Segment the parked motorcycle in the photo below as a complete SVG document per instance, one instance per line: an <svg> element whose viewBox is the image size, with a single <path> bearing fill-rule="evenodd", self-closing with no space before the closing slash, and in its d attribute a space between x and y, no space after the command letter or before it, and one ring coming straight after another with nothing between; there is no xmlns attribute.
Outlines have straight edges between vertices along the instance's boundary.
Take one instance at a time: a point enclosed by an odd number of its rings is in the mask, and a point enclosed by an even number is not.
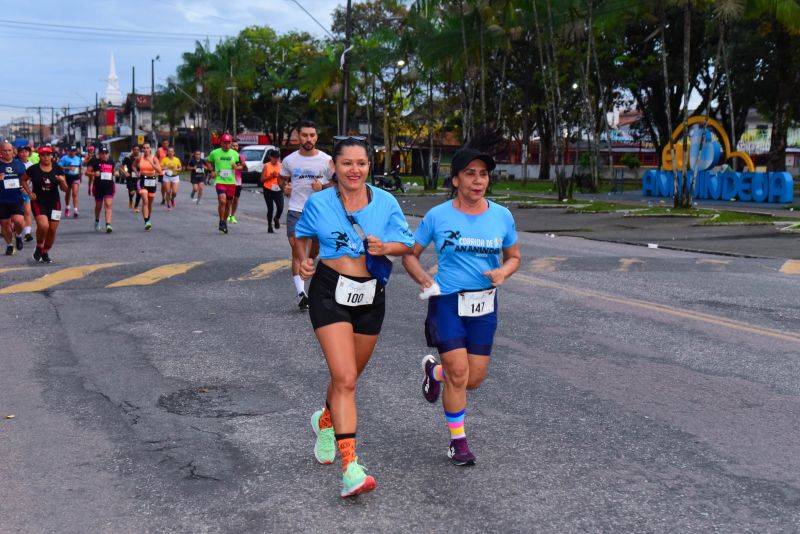
<svg viewBox="0 0 800 534"><path fill-rule="evenodd" d="M400 177L400 165L396 165L389 173L375 174L372 177L372 185L387 191L398 191L405 192L405 188Z"/></svg>

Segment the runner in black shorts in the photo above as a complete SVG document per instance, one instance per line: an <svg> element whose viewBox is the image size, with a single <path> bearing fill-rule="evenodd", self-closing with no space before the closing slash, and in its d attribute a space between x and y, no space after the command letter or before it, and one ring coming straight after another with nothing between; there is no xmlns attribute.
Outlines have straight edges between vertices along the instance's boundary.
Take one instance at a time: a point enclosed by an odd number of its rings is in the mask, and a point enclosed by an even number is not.
<svg viewBox="0 0 800 534"><path fill-rule="evenodd" d="M81 175L82 159L77 153L77 147L73 145L68 148L67 153L62 156L57 162L60 167L64 170L67 182L68 189L65 195L65 205L69 207L70 198L74 199L73 203L75 207L74 211L77 215L77 210L79 190L81 182ZM63 215L68 218L70 214L68 207Z"/></svg>
<svg viewBox="0 0 800 534"><path fill-rule="evenodd" d="M135 172L139 174L138 190L142 198L142 213L145 225L145 231L149 231L152 227L150 219L157 186L157 177L161 172L161 168L158 162L151 152L151 146L146 142L142 147L142 154L134 163L133 167Z"/></svg>
<svg viewBox="0 0 800 534"><path fill-rule="evenodd" d="M423 394L428 402L436 402L442 381L444 385L442 401L450 437L448 455L453 463L460 466L474 465L475 457L468 447L464 427L468 390L477 389L487 374L497 321L497 288L519 268L520 257L514 220L509 210L485 199L491 171L496 167L492 157L471 148L463 148L453 156L451 171L455 198L434 207L426 214L416 231L413 252L403 258L403 264L410 275L423 289L422 297L429 297L425 331L428 346L436 347L441 357L441 366L431 354L423 358ZM422 267L418 258L430 242L436 245L438 269L435 282Z"/></svg>
<svg viewBox="0 0 800 534"><path fill-rule="evenodd" d="M6 141L0 143L0 228L7 246L5 255L13 255L23 248L23 241L19 234L23 231L25 210L24 203L24 191L21 186L28 179L25 166L22 162L14 157L13 145ZM16 239L16 247L14 243Z"/></svg>
<svg viewBox="0 0 800 534"><path fill-rule="evenodd" d="M206 177L205 176L205 161L201 156L201 152L198 150L194 152L192 159L189 162L187 167L190 172L190 181L192 185L192 192L190 196L199 206L203 194Z"/></svg>
<svg viewBox="0 0 800 534"><path fill-rule="evenodd" d="M113 209L113 200L116 185L113 179L114 167L113 163L109 159L109 151L107 147L102 146L99 151L99 156L91 165L88 171L89 175L93 182L93 192L95 200L95 231L102 231L103 228L100 222L100 214L101 210L105 209L105 232L110 234L113 230L111 225Z"/></svg>
<svg viewBox="0 0 800 534"><path fill-rule="evenodd" d="M343 477L342 498L373 490L377 485L358 463L355 450L357 421L355 391L357 379L367 364L377 343L385 312L385 286L389 274L369 271L368 261L385 264L385 255L404 255L411 251L412 236L398 203L391 194L365 184L369 174L369 159L366 147L358 138L344 138L334 148L334 163L339 185L310 196L295 229L295 255L300 261L300 276L305 280L311 278L309 293L309 315L329 368L331 378L327 388L325 408L314 413L311 420L312 427L318 438L313 451L318 462L325 464L333 463L337 446L342 459ZM320 261L316 268L308 255L312 238L319 241Z"/></svg>
<svg viewBox="0 0 800 534"><path fill-rule="evenodd" d="M62 215L59 188L66 193L69 187L66 179L64 170L57 164L53 164L52 151L51 147L41 147L38 152L40 156L40 163L29 168L27 173L32 185L31 191L26 184L22 185L31 198L31 206L36 222L36 249L33 255L35 261L45 263L52 263L49 252L54 243L58 226Z"/></svg>
<svg viewBox="0 0 800 534"><path fill-rule="evenodd" d="M138 145L134 145L131 150L131 154L123 159L121 171L125 178L129 199L129 209L133 209L134 213L138 213L138 207L141 200L141 196L138 192L138 174L134 169L134 164L141 155L141 153Z"/></svg>

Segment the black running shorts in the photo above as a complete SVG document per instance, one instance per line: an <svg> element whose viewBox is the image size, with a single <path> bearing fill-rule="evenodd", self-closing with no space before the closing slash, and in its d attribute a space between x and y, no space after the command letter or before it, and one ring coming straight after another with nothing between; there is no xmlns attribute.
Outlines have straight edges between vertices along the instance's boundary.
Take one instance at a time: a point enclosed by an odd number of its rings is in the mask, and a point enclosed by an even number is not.
<svg viewBox="0 0 800 534"><path fill-rule="evenodd" d="M315 273L311 280L309 288L309 315L314 329L340 322L352 323L354 333L369 335L378 335L381 330L385 312L385 288L378 283L372 304L360 306L345 306L336 302L335 295L339 273L321 262L318 262ZM357 277L347 276L352 280L363 283L373 279L370 277Z"/></svg>

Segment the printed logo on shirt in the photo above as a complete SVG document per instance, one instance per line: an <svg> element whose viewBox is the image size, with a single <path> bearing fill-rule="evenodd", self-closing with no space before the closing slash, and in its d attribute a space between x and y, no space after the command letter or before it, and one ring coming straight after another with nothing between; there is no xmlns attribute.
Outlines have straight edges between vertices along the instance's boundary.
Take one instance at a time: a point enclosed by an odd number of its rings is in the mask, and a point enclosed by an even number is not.
<svg viewBox="0 0 800 534"><path fill-rule="evenodd" d="M460 231L453 231L449 230L444 232L445 234L445 238L441 248L440 249L440 253L444 251L447 246L455 246L456 242L460 237Z"/></svg>
<svg viewBox="0 0 800 534"><path fill-rule="evenodd" d="M318 180L323 179L324 175L321 171L313 169L292 169L292 180Z"/></svg>
<svg viewBox="0 0 800 534"><path fill-rule="evenodd" d="M445 238L439 252L444 252L446 247L450 246L454 247L453 252L474 254L479 257L483 257L491 255L499 255L502 251L502 239L498 237L479 238L471 237L462 237L460 231L455 231L449 230L444 232Z"/></svg>
<svg viewBox="0 0 800 534"><path fill-rule="evenodd" d="M361 244L362 243L355 243L351 241L347 233L339 231L335 231L330 233L334 238L336 246L336 252L343 248L348 249L352 251L360 251L358 250Z"/></svg>

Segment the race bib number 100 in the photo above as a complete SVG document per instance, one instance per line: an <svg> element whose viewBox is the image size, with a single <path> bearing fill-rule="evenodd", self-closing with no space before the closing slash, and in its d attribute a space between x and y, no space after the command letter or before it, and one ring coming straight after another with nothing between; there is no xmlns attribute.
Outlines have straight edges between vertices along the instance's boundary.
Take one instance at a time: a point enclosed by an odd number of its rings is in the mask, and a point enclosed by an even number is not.
<svg viewBox="0 0 800 534"><path fill-rule="evenodd" d="M373 279L363 283L341 276L339 276L335 293L335 299L337 303L346 306L357 306L368 305L373 303L376 288L377 280Z"/></svg>

